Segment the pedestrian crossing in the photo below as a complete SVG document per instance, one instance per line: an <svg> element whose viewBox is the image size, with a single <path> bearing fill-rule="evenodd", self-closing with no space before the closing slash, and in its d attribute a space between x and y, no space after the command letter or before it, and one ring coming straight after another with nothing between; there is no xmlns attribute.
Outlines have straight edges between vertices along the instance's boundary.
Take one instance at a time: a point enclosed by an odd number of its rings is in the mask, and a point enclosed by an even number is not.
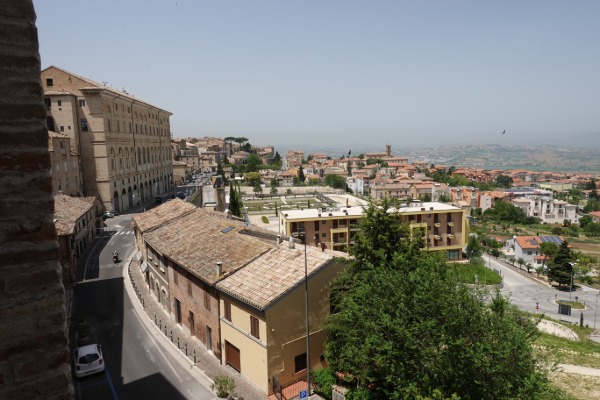
<svg viewBox="0 0 600 400"><path fill-rule="evenodd" d="M119 230L114 233L114 235L133 235L134 233L134 231L132 230Z"/></svg>
<svg viewBox="0 0 600 400"><path fill-rule="evenodd" d="M104 232L105 235L115 236L120 235L134 235L134 231L130 229L126 230L125 229L117 230L112 230L106 229Z"/></svg>

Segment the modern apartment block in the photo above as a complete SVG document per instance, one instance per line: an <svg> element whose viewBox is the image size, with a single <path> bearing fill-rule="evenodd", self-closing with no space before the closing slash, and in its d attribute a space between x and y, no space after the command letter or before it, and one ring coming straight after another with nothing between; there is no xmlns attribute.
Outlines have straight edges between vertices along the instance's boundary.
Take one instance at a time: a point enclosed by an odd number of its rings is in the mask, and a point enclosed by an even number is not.
<svg viewBox="0 0 600 400"><path fill-rule="evenodd" d="M279 215L279 230L281 234L298 237L302 239L307 238L307 243L339 251L347 251L347 246L354 244L354 236L359 229L359 224L364 215L362 207L345 207L341 208L295 210L291 211L282 211ZM428 251L445 251L448 260L459 260L463 258L462 249L466 245L467 229L466 210L447 204L435 202L416 202L406 206L400 207L397 211L404 222L415 232L421 228L424 233L424 249Z"/></svg>
<svg viewBox="0 0 600 400"><path fill-rule="evenodd" d="M49 130L66 134L70 139L71 150L79 155L83 180L82 195L95 196L101 201L103 209L121 212L170 190L172 186L171 138L169 118L171 113L132 96L127 93L82 77L51 65L41 72L41 77L47 114L47 125Z"/></svg>

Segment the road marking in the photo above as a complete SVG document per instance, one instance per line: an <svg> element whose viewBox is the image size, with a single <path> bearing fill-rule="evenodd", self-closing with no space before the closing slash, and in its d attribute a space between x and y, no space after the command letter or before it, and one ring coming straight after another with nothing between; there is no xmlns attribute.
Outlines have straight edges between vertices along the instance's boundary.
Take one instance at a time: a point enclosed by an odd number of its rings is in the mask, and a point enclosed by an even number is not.
<svg viewBox="0 0 600 400"><path fill-rule="evenodd" d="M113 398L116 400L118 400L118 395L117 397L116 391L112 382L112 380L110 377L110 375L107 368L105 368L105 373L107 377L108 382L111 390L113 394Z"/></svg>

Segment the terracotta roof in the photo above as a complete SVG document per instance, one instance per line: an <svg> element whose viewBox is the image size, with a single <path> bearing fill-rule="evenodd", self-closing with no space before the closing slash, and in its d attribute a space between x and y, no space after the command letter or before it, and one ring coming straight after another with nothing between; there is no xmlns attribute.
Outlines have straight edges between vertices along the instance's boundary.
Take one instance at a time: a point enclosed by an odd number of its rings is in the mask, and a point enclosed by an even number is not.
<svg viewBox="0 0 600 400"><path fill-rule="evenodd" d="M537 249L543 241L537 236L516 236L515 240L519 246L523 249ZM561 243L565 240L560 236L544 236L554 238Z"/></svg>
<svg viewBox="0 0 600 400"><path fill-rule="evenodd" d="M69 235L72 234L77 220L91 209L94 208L95 197L73 197L61 194L54 195L54 214L56 231L59 236ZM95 210L92 218L96 217Z"/></svg>
<svg viewBox="0 0 600 400"><path fill-rule="evenodd" d="M194 211L197 207L178 198L166 202L141 214L136 214L133 218L133 223L142 233L158 227L174 219Z"/></svg>
<svg viewBox="0 0 600 400"><path fill-rule="evenodd" d="M289 249L289 243L284 242L230 276L219 282L216 287L223 292L259 310L264 310L275 301L289 291L304 281L305 273L305 249L303 245L296 244L294 249ZM309 277L328 265L332 260L334 256L348 257L347 254L335 251L322 251L315 247L307 246L306 251L306 267Z"/></svg>
<svg viewBox="0 0 600 400"><path fill-rule="evenodd" d="M158 252L172 260L186 270L209 284L214 284L219 278L216 274L216 262L222 262L222 273L235 271L268 250L272 246L250 234L243 234L249 232L243 222L218 216L197 207L193 212L183 215L168 222L144 235L144 239ZM276 240L272 240L273 246Z"/></svg>

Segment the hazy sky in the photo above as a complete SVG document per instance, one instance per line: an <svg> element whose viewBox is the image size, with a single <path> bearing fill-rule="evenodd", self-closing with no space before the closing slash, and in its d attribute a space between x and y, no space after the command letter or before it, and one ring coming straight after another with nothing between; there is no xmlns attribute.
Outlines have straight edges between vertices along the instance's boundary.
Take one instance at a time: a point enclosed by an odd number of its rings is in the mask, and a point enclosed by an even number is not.
<svg viewBox="0 0 600 400"><path fill-rule="evenodd" d="M416 1L248 0L240 1L160 0L35 0L42 68L54 65L122 90L173 113L171 120L173 137L246 136L252 144L294 145L299 144L346 148L371 147L434 146L451 143L497 143L510 144L540 142L553 138L600 132L600 1Z"/></svg>

